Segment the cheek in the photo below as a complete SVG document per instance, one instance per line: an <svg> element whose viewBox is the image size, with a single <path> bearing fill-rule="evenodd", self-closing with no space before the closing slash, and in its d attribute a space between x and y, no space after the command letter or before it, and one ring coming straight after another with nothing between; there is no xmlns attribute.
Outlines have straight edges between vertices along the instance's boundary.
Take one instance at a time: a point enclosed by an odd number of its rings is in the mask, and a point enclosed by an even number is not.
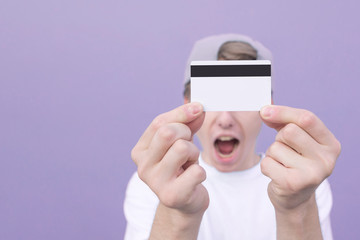
<svg viewBox="0 0 360 240"><path fill-rule="evenodd" d="M205 121L203 124L196 134L200 140L200 141L204 142L203 141L209 137L206 136L210 133L209 132L207 125L206 126Z"/></svg>
<svg viewBox="0 0 360 240"><path fill-rule="evenodd" d="M256 119L254 119L251 123L251 125L252 127L248 129L251 129L251 134L256 138L258 135L260 131L262 126L262 122L260 118Z"/></svg>
<svg viewBox="0 0 360 240"><path fill-rule="evenodd" d="M256 138L259 133L261 129L262 123L262 121L259 115L258 117L258 114L251 114L246 118L246 122L244 128L246 132L246 133L249 137Z"/></svg>

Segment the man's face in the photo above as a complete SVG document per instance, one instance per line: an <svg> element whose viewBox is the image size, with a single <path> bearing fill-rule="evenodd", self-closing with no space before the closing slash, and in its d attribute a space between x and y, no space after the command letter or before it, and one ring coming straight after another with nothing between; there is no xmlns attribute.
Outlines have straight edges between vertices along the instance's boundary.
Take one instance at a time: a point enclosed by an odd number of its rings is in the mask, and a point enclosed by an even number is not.
<svg viewBox="0 0 360 240"><path fill-rule="evenodd" d="M251 111L247 112L206 112L204 122L197 135L203 148L202 155L203 160L220 171L225 172L237 171L249 169L261 159L255 152L256 139L260 131L262 122L259 112ZM236 56L228 56L227 59L221 57L217 60L247 60L256 59L258 52L247 43L237 42L235 50L238 54L233 54ZM240 50L248 49L244 53L244 55L239 54L239 44L242 46ZM185 96L185 103L189 101ZM229 53L229 49L225 51ZM249 56L249 52L253 51Z"/></svg>
<svg viewBox="0 0 360 240"><path fill-rule="evenodd" d="M260 131L262 122L258 112L206 112L206 114L204 122L197 134L203 148L202 157L204 161L218 169L219 171L226 172L244 170L254 166L259 160L259 156L255 154L255 149L256 139Z"/></svg>

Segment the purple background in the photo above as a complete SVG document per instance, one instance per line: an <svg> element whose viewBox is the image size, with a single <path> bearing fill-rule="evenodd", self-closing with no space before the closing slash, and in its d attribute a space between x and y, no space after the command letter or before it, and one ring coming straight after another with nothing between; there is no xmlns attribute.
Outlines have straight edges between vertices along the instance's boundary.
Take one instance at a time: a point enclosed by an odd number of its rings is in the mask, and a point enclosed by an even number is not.
<svg viewBox="0 0 360 240"><path fill-rule="evenodd" d="M355 94L359 88L360 64L360 20L358 16L359 1L214 1L162 1L68 0L48 1L2 0L0 4L0 233L0 239L122 239L125 227L122 205L127 182L135 167L130 158L130 151L149 122L159 113L170 110L182 103L182 80L186 60L194 41L207 35L231 32L247 34L259 40L274 52L275 103L308 109L319 115L342 143L343 149L335 170L330 179L334 195L332 218L334 236L338 239L355 239L359 237L360 190L358 186L360 162L357 156L359 129L359 101ZM264 151L276 132L265 127L257 149Z"/></svg>

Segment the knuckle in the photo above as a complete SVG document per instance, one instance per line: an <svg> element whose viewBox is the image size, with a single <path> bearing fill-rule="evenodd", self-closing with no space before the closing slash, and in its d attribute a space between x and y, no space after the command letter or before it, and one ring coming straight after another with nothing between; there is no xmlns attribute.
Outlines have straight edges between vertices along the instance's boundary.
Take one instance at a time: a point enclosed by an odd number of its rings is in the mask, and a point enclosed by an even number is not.
<svg viewBox="0 0 360 240"><path fill-rule="evenodd" d="M301 176L298 175L300 174L293 174L291 178L287 178L285 181L287 188L291 193L296 193L300 191L303 188L302 185L304 182L304 181Z"/></svg>
<svg viewBox="0 0 360 240"><path fill-rule="evenodd" d="M319 172L319 168L316 167L311 165L312 166L308 165L310 166L307 166L305 174L306 174L307 184L308 185L314 186L318 185L322 182L323 178L323 174L321 174L322 171L320 170Z"/></svg>
<svg viewBox="0 0 360 240"><path fill-rule="evenodd" d="M157 133L160 138L167 142L172 142L176 136L176 131L172 128L168 126L163 126L159 128Z"/></svg>
<svg viewBox="0 0 360 240"><path fill-rule="evenodd" d="M179 202L179 194L177 190L175 188L167 187L168 188L164 188L159 194L159 198L160 200L165 206L173 208L177 206Z"/></svg>
<svg viewBox="0 0 360 240"><path fill-rule="evenodd" d="M336 155L338 156L341 152L342 147L340 141L336 139L335 140L334 146L333 148Z"/></svg>
<svg viewBox="0 0 360 240"><path fill-rule="evenodd" d="M267 177L269 173L269 164L270 162L268 161L271 161L269 157L265 157L261 162L260 165L262 173L266 175Z"/></svg>
<svg viewBox="0 0 360 240"><path fill-rule="evenodd" d="M194 143L186 140L183 140L186 142L188 150L186 150L190 152L190 157L191 155L192 159L197 161L198 160L200 155L200 151Z"/></svg>
<svg viewBox="0 0 360 240"><path fill-rule="evenodd" d="M285 182L286 190L287 188L289 192L292 193L296 192L297 190L293 181L291 181L288 179L286 179Z"/></svg>
<svg viewBox="0 0 360 240"><path fill-rule="evenodd" d="M320 184L321 180L320 174L313 169L309 171L308 174L308 180L310 185L316 185Z"/></svg>
<svg viewBox="0 0 360 240"><path fill-rule="evenodd" d="M310 184L308 185L313 186L317 186L322 182L324 178L318 174L311 174L309 178L309 182ZM329 175L324 176L326 177Z"/></svg>
<svg viewBox="0 0 360 240"><path fill-rule="evenodd" d="M184 137L185 139L190 140L192 139L192 133L189 127L183 124L181 124L182 128L182 132L183 131L185 132Z"/></svg>
<svg viewBox="0 0 360 240"><path fill-rule="evenodd" d="M332 154L328 153L323 155L323 158L321 158L322 163L323 161L323 165L325 169L326 178L332 174L333 170L335 167L336 160L337 158Z"/></svg>
<svg viewBox="0 0 360 240"><path fill-rule="evenodd" d="M329 176L331 175L335 167L336 162L341 151L341 145L339 141L337 140L335 140L335 144L333 146L329 147L329 146L324 149L318 157L322 163L326 170L326 175Z"/></svg>
<svg viewBox="0 0 360 240"><path fill-rule="evenodd" d="M277 153L280 149L281 145L278 141L275 141L275 142L271 144L267 151L267 154L271 156L272 156Z"/></svg>
<svg viewBox="0 0 360 240"><path fill-rule="evenodd" d="M139 177L142 181L146 182L146 176L147 168L145 166L141 165L139 167L138 165L137 172Z"/></svg>
<svg viewBox="0 0 360 240"><path fill-rule="evenodd" d="M206 178L206 173L204 169L200 166L196 164L195 166L194 164L194 168L193 173L194 177L200 181L204 181Z"/></svg>
<svg viewBox="0 0 360 240"><path fill-rule="evenodd" d="M138 164L137 158L138 152L137 154L137 149L134 147L131 151L131 159L134 161L137 166Z"/></svg>
<svg viewBox="0 0 360 240"><path fill-rule="evenodd" d="M157 129L158 129L164 125L165 125L164 114L161 114L159 115L153 120L151 124L152 128L156 130Z"/></svg>
<svg viewBox="0 0 360 240"><path fill-rule="evenodd" d="M200 154L200 152L195 145L191 143L190 145L189 143L189 149L187 151L187 157L189 161L194 162L198 161Z"/></svg>
<svg viewBox="0 0 360 240"><path fill-rule="evenodd" d="M146 154L141 153L135 148L133 148L131 152L131 156L133 160L137 166L137 171L139 178L145 182L147 176L149 171L148 160L148 156L147 158Z"/></svg>
<svg viewBox="0 0 360 240"><path fill-rule="evenodd" d="M303 113L301 114L299 122L302 127L306 128L310 128L314 125L316 121L316 117L315 114L307 110L303 110Z"/></svg>
<svg viewBox="0 0 360 240"><path fill-rule="evenodd" d="M332 174L333 171L335 166L335 162L331 162L333 163L329 163L327 169L325 177L327 178L328 177Z"/></svg>
<svg viewBox="0 0 360 240"><path fill-rule="evenodd" d="M189 152L190 147L188 143L190 142L180 139L178 140L174 143L172 148L175 153L181 155L187 152Z"/></svg>
<svg viewBox="0 0 360 240"><path fill-rule="evenodd" d="M270 183L268 186L268 192L271 191L276 195L282 197L282 196L286 196L287 189L277 187L273 186L275 185Z"/></svg>
<svg viewBox="0 0 360 240"><path fill-rule="evenodd" d="M282 138L286 141L292 140L295 134L296 136L298 128L296 124L292 123L287 124L281 131L281 134Z"/></svg>

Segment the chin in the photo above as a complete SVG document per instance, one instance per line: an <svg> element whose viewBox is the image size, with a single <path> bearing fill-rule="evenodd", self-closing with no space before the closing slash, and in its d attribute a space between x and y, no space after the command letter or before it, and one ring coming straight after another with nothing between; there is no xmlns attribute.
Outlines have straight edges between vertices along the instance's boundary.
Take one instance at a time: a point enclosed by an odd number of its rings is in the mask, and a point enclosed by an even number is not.
<svg viewBox="0 0 360 240"><path fill-rule="evenodd" d="M241 169L236 169L239 167L237 167L239 160L237 156L229 156L225 157L221 156L215 151L214 158L215 158L213 166L219 171L224 172L230 172L239 170Z"/></svg>
<svg viewBox="0 0 360 240"><path fill-rule="evenodd" d="M233 165L227 164L229 165L221 164L217 164L214 166L218 171L223 172L232 172L237 171L235 166Z"/></svg>

